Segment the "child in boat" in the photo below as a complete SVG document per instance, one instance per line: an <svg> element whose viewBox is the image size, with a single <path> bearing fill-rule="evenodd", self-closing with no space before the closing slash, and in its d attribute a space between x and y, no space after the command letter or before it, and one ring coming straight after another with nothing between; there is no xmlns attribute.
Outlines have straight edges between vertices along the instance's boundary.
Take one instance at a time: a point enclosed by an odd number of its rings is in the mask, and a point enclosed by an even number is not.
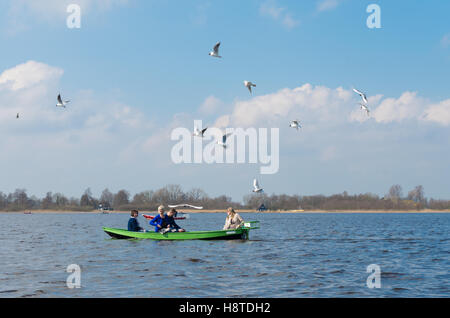
<svg viewBox="0 0 450 318"><path fill-rule="evenodd" d="M128 226L128 231L135 232L145 231L144 229L139 226L139 223L137 219L139 212L136 210L132 210L131 213L131 218L129 219Z"/></svg>
<svg viewBox="0 0 450 318"><path fill-rule="evenodd" d="M244 223L244 221L240 215L234 211L234 209L230 207L229 209L228 207L227 213L226 222L224 227L223 230L231 230L240 228Z"/></svg>
<svg viewBox="0 0 450 318"><path fill-rule="evenodd" d="M162 205L158 207L158 212L159 214L150 221L149 224L155 227L155 232L158 232L162 230L162 228L163 230L164 220L166 216L164 212L164 205L163 207Z"/></svg>
<svg viewBox="0 0 450 318"><path fill-rule="evenodd" d="M186 231L176 224L174 217L176 216L177 212L175 209L171 209L166 216L164 220L163 227L165 224L165 228L172 232L184 232Z"/></svg>

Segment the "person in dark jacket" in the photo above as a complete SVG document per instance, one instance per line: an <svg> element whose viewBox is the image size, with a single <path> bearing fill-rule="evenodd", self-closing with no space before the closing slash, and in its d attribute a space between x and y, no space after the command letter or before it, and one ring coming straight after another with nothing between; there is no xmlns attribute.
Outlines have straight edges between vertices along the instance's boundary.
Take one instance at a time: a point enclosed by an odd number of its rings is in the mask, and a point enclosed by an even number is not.
<svg viewBox="0 0 450 318"><path fill-rule="evenodd" d="M142 228L141 228L137 219L139 212L136 210L132 210L131 213L131 217L128 222L128 231L135 232L146 231Z"/></svg>
<svg viewBox="0 0 450 318"><path fill-rule="evenodd" d="M178 212L174 209L171 209L167 214L164 220L163 225L169 230L167 231L176 232L184 232L186 231L179 226L178 226L175 221L174 218L177 213Z"/></svg>

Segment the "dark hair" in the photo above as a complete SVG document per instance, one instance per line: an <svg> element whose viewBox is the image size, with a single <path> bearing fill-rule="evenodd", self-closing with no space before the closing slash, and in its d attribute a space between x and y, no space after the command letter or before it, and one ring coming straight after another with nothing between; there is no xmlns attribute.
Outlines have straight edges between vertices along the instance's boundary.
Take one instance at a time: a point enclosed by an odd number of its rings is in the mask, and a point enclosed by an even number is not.
<svg viewBox="0 0 450 318"><path fill-rule="evenodd" d="M137 210L131 210L131 214L130 212L131 216L135 216L134 215L139 213L139 211Z"/></svg>
<svg viewBox="0 0 450 318"><path fill-rule="evenodd" d="M177 213L176 209L174 208L173 208L168 212Z"/></svg>

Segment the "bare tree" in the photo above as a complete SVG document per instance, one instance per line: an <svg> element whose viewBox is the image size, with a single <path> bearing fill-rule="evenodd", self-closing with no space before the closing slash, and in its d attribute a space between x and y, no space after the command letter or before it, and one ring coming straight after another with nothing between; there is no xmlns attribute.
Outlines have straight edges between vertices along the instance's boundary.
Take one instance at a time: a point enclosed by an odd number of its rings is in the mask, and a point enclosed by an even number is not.
<svg viewBox="0 0 450 318"><path fill-rule="evenodd" d="M114 209L119 208L129 204L129 197L130 195L128 191L124 190L120 190L117 194L114 195L113 203Z"/></svg>
<svg viewBox="0 0 450 318"><path fill-rule="evenodd" d="M113 205L114 195L113 193L108 190L110 189L104 189L102 193L99 202L100 200L100 204L101 204L105 207L110 207Z"/></svg>
<svg viewBox="0 0 450 318"><path fill-rule="evenodd" d="M402 198L403 196L403 191L401 185L400 185L396 184L398 185L393 185L390 189L388 194L387 197L391 199L398 200Z"/></svg>
<svg viewBox="0 0 450 318"><path fill-rule="evenodd" d="M53 197L52 192L47 192L46 197L42 200L41 205L43 209L47 210L52 208L53 206Z"/></svg>
<svg viewBox="0 0 450 318"><path fill-rule="evenodd" d="M425 200L424 194L424 190L423 186L419 185L420 186L417 186L412 190L408 193L408 199L413 201L417 203L423 203Z"/></svg>

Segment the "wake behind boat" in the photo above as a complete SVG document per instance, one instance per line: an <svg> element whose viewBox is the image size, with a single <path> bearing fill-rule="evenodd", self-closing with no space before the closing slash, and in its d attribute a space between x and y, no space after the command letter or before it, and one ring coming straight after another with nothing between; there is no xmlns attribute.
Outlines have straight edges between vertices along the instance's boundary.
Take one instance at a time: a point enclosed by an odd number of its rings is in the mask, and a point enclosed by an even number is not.
<svg viewBox="0 0 450 318"><path fill-rule="evenodd" d="M117 229L104 227L103 230L110 236L115 239L139 239L162 240L248 240L250 230L255 229L259 229L259 221L254 221L250 222L245 222L243 227L237 229L231 230L208 231L190 232L178 232L174 233L170 232L163 234L155 232L133 232L121 229Z"/></svg>

